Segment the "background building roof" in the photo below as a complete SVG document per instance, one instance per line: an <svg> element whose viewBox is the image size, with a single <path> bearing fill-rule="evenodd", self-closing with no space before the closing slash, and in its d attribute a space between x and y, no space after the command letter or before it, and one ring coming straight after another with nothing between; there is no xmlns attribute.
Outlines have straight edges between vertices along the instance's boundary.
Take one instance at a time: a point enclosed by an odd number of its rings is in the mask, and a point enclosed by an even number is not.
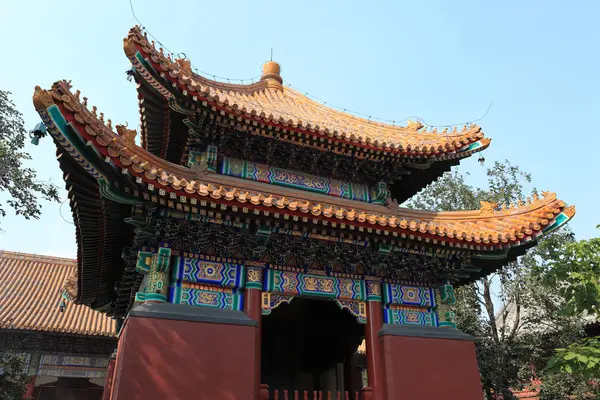
<svg viewBox="0 0 600 400"><path fill-rule="evenodd" d="M114 320L84 305L77 305L67 301L65 309L62 313L59 306L64 291L69 292L69 283L76 283L77 261L70 259L12 252L0 250L0 329L26 330L108 337L116 335L116 326Z"/></svg>

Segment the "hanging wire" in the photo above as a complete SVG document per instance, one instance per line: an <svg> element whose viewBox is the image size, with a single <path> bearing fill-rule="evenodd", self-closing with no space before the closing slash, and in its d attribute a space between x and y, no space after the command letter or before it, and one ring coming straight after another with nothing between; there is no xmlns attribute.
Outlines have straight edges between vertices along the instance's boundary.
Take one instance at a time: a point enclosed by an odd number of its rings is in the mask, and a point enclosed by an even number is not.
<svg viewBox="0 0 600 400"><path fill-rule="evenodd" d="M355 111L329 103L295 86L286 81L285 85L302 93L306 96L330 108L364 118L366 123L373 124L379 124L386 123L395 126L408 120L413 119L422 124L428 128L450 128L462 125L468 125L483 120L488 114L492 106L492 101L483 115L477 119L454 124L432 125L426 122L423 118L416 116L410 116L400 120L394 120L381 118ZM208 79L212 78L215 81L228 82L235 81L243 84L247 81L253 83L260 80L261 76L243 79L230 78L217 75L201 70L194 66L190 61L191 68L198 74ZM174 53L149 31L139 19L136 15L132 0L129 0L131 10L133 18L137 21L143 31L148 34L151 38L170 54L178 58L183 58L189 60L184 52ZM319 125L323 123L323 121L308 120L304 117L299 117L282 111L277 109L273 109L260 103L256 98L253 102L248 96L245 100L247 103L256 105L262 110L274 112L280 115L298 119L312 124ZM347 129L329 121L327 125L331 127L336 127L342 131Z"/></svg>
<svg viewBox="0 0 600 400"><path fill-rule="evenodd" d="M59 207L59 213L61 217L64 221L64 222L68 223L72 225L74 225L74 223L70 221L69 221L64 217L62 212L62 208L66 201L70 199L67 198L66 199L62 201Z"/></svg>
<svg viewBox="0 0 600 400"><path fill-rule="evenodd" d="M173 52L166 46L155 36L150 32L138 18L135 13L135 11L132 0L129 0L129 2L133 18L135 19L143 31L145 32L157 43L165 50L172 55L179 58L182 54L184 59L188 59L186 54L182 52L178 53ZM192 68L198 75L202 75L209 80L212 76L212 80L219 81L219 79L222 83L234 81L243 83L245 81L251 81L253 84L255 80L260 79L260 76L250 78L242 79L238 79L225 77L209 73L201 70L196 67L190 62Z"/></svg>
<svg viewBox="0 0 600 400"><path fill-rule="evenodd" d="M339 110L343 112L366 118L368 122L375 121L386 123L394 125L401 123L410 119L413 119L430 128L443 128L475 123L484 119L488 115L493 103L491 102L483 115L477 119L454 124L434 125L429 124L420 117L416 116L410 116L400 120L395 120L380 118L345 108L329 103L286 81L286 85L293 89L302 93L306 96L331 108Z"/></svg>

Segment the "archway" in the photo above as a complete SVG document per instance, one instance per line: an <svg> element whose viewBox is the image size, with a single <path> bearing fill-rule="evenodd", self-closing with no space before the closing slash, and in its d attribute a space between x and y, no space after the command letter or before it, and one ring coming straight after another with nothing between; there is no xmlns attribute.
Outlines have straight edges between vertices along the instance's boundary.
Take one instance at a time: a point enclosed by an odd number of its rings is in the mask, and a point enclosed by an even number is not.
<svg viewBox="0 0 600 400"><path fill-rule="evenodd" d="M283 304L273 310L270 315L263 316L262 329L262 359L261 372L262 382L267 384L272 388L294 390L352 391L358 391L362 387L361 370L357 363L356 351L364 337L364 325L358 323L355 317L346 310L340 309L334 301L301 297L296 298L288 304Z"/></svg>

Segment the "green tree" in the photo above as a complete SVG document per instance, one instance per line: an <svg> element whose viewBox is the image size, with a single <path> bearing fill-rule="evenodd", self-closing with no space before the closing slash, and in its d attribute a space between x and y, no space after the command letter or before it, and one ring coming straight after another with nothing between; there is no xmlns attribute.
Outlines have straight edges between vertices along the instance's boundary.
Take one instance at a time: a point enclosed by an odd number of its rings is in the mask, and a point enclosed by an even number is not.
<svg viewBox="0 0 600 400"><path fill-rule="evenodd" d="M26 387L29 382L29 378L25 368L25 364L23 358L11 352L7 352L0 354L0 400L21 400L26 392Z"/></svg>
<svg viewBox="0 0 600 400"><path fill-rule="evenodd" d="M552 261L546 270L540 271L546 274L546 285L557 287L560 294L565 300L564 314L579 317L591 316L597 318L600 314L600 237L566 244L560 248L561 255ZM566 373L572 376L580 376L586 380L596 379L598 384L590 384L600 392L600 336L577 340L567 346L557 348L556 353L548 365L548 371Z"/></svg>
<svg viewBox="0 0 600 400"><path fill-rule="evenodd" d="M36 172L32 169L24 166L24 162L31 159L30 155L23 150L27 136L21 113L15 107L9 96L9 92L0 90L0 192L6 192L8 196L7 205L13 209L17 215L22 215L27 219L40 217L41 207L38 200L39 196L46 200L59 201L58 192L54 185L36 180ZM6 216L4 205L0 202L0 217Z"/></svg>
<svg viewBox="0 0 600 400"><path fill-rule="evenodd" d="M500 394L506 400L514 397L510 388L517 388L523 382L527 382L534 372L544 368L554 349L569 342L574 335L581 335L582 329L575 319L560 313L564 302L555 289L544 285L542 276L534 272L544 269L551 260L559 255L555 250L572 240L572 234L566 228L548 235L542 239L538 245L516 261L510 263L504 268L474 283L457 289L457 328L474 336L484 391L489 400ZM457 171L446 174L423 190L409 202L408 206L436 211L456 211L480 208L480 202L485 201L500 204L517 204L526 200L528 194L537 194L535 189L531 188L531 176L509 162L495 162L487 171L487 184L483 187L477 187L466 183L466 176ZM498 311L494 304L494 296L503 304Z"/></svg>

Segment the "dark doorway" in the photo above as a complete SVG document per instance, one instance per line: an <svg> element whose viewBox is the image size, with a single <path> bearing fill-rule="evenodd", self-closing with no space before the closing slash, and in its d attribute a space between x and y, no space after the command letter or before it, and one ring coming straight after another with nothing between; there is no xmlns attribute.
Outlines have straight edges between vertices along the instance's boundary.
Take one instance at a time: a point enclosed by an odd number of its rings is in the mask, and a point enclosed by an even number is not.
<svg viewBox="0 0 600 400"><path fill-rule="evenodd" d="M356 392L362 387L361 370L357 364L355 354L364 336L364 326L358 323L355 317L346 310L340 309L334 301L303 298L295 298L291 303L282 305L273 310L271 314L263 317L262 346L262 382L275 389L302 390L345 391Z"/></svg>
<svg viewBox="0 0 600 400"><path fill-rule="evenodd" d="M33 398L40 400L100 400L102 396L102 390L103 388L90 382L88 378L65 378L61 377L55 382L43 385L35 389Z"/></svg>

